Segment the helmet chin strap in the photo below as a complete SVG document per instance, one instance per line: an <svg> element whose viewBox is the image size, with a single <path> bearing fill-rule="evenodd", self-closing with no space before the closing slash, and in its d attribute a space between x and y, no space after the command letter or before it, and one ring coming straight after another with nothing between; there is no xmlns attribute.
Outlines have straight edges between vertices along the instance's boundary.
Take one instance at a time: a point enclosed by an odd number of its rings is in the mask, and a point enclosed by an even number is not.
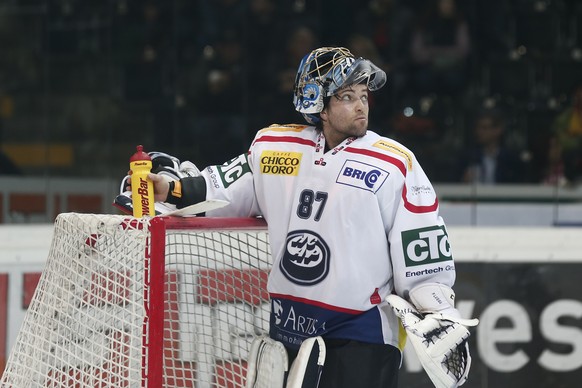
<svg viewBox="0 0 582 388"><path fill-rule="evenodd" d="M310 114L306 113L302 113L302 115L307 122L312 125L316 125L320 123L321 121L319 113Z"/></svg>

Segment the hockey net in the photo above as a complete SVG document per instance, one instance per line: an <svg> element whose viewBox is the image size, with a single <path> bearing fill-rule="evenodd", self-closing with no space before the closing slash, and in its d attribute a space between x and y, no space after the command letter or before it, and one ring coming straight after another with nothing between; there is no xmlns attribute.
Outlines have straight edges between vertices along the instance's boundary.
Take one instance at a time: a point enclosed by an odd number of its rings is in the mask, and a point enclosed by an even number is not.
<svg viewBox="0 0 582 388"><path fill-rule="evenodd" d="M269 304L266 284L270 258L265 223L256 219L240 219L156 217L149 220L123 216L67 213L57 216L50 252L43 272L0 381L1 387L244 387L247 357L253 338L268 331Z"/></svg>

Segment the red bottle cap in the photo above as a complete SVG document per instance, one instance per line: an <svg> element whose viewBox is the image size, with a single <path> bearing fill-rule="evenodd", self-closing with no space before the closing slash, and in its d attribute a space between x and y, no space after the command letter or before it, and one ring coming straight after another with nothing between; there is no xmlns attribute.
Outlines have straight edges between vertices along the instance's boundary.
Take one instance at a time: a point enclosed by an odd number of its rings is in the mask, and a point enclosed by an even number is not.
<svg viewBox="0 0 582 388"><path fill-rule="evenodd" d="M135 148L137 148L137 152L131 156L130 161L131 162L139 161L144 160L151 160L151 158L147 153L143 151L143 145L139 145Z"/></svg>

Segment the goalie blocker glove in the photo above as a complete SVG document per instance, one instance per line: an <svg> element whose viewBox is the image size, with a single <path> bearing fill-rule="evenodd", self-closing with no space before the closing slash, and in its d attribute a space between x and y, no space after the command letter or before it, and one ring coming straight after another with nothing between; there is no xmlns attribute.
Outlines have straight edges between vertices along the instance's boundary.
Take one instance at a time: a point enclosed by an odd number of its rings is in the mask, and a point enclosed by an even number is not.
<svg viewBox="0 0 582 388"><path fill-rule="evenodd" d="M462 319L454 306L454 293L451 288L441 284L432 283L416 287L410 291L409 296L415 305L396 295L389 295L386 299L395 313L399 317L411 343L424 369L436 388L455 388L465 383L468 377L471 363L468 341L470 334L466 326L475 326L479 323L477 319Z"/></svg>
<svg viewBox="0 0 582 388"><path fill-rule="evenodd" d="M181 162L178 158L162 152L154 151L148 153L152 160L152 168L151 172L162 176L169 181L176 181L186 177L196 177L201 175L200 171L193 162L187 161ZM131 197L131 191L127 191L126 188L129 184L131 176L127 175L121 181L119 193L113 201L113 205L125 213L129 214L133 214L133 205ZM165 202L155 202L155 211L156 215L165 214L169 212L176 211L177 207L173 204Z"/></svg>

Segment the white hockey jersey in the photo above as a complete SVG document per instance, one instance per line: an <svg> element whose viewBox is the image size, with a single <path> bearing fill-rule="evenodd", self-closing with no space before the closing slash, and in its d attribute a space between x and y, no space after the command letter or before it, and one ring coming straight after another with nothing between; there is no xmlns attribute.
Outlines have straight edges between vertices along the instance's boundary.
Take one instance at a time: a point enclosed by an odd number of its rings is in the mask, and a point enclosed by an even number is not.
<svg viewBox="0 0 582 388"><path fill-rule="evenodd" d="M318 335L329 338L352 339L365 342L385 343L401 347L398 321L383 299L392 292L405 296L412 287L425 282L438 282L452 287L455 279L455 269L445 226L438 214L438 203L435 191L412 152L397 142L370 131L363 137L347 139L336 148L325 152L325 141L322 131L310 126L288 125L274 125L258 132L247 155L242 155L222 165L206 167L202 172L207 184L207 199L223 199L231 202L227 207L209 212L206 216L263 216L267 222L274 265L269 277L268 288L271 298L270 336L290 347L298 347L305 338Z"/></svg>

